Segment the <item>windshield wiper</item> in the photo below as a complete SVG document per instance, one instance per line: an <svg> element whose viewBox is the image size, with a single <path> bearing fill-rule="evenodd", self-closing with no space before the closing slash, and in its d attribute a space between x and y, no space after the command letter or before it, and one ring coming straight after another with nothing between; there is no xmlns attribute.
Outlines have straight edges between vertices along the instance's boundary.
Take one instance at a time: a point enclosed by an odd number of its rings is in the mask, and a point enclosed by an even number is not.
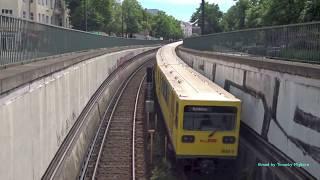
<svg viewBox="0 0 320 180"><path fill-rule="evenodd" d="M218 129L213 129L209 135L207 136L210 137L211 137L216 133Z"/></svg>

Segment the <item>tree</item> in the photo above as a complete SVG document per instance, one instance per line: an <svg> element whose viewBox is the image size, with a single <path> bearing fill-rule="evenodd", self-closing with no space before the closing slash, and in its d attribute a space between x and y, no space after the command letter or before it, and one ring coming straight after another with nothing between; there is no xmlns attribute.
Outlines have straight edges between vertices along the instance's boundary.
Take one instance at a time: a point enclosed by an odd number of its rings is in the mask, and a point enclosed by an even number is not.
<svg viewBox="0 0 320 180"><path fill-rule="evenodd" d="M141 31L142 27L141 28L142 14L143 11L141 6L137 0L124 0L122 4L123 11L124 21L126 25L126 35L130 35L128 36L132 37L133 33L137 33Z"/></svg>
<svg viewBox="0 0 320 180"><path fill-rule="evenodd" d="M94 9L89 9L94 11L93 12L95 15L95 19L97 22L99 26L99 29L97 30L101 31L108 32L108 30L112 21L112 6L114 2L113 1L115 0L91 0L91 7L95 8Z"/></svg>
<svg viewBox="0 0 320 180"><path fill-rule="evenodd" d="M222 21L221 19L221 24L224 30L224 31L228 31L246 28L247 26L247 12L249 8L250 4L251 3L247 0L239 0L236 4L229 9L223 16Z"/></svg>
<svg viewBox="0 0 320 180"><path fill-rule="evenodd" d="M163 37L167 39L177 39L182 38L182 31L180 26L180 22L173 17L169 16L162 12L157 15L152 15L143 9L137 0L124 0L122 5L114 0L67 0L68 5L70 10L70 16L71 22L74 28L82 30L85 30L85 10L87 10L88 31L102 31L107 33L110 35L116 35L120 36L122 33L122 17L124 22L123 26L127 37L133 37L133 33L143 33L146 35L150 34L154 35L158 37Z"/></svg>
<svg viewBox="0 0 320 180"><path fill-rule="evenodd" d="M275 25L279 25L297 23L299 22L299 19L300 13L303 9L305 2L305 0L280 0L282 1L276 0L267 0L263 3L266 3L265 7L266 9L264 14L262 14L263 24L264 26Z"/></svg>
<svg viewBox="0 0 320 180"><path fill-rule="evenodd" d="M225 13L221 21L221 26L224 31L232 31L237 29L238 28L237 21L237 10L235 6L233 6L226 12L228 13Z"/></svg>
<svg viewBox="0 0 320 180"><path fill-rule="evenodd" d="M107 27L106 32L111 35L113 33L118 36L122 36L122 8L121 4L118 3L114 1L112 3L111 19L110 22L109 22Z"/></svg>
<svg viewBox="0 0 320 180"><path fill-rule="evenodd" d="M248 2L248 6L246 12L246 14L245 27L248 28L260 27L263 26L263 22L262 17L263 19L263 14L265 14L265 12L268 6L268 3L264 3L267 1L252 0Z"/></svg>
<svg viewBox="0 0 320 180"><path fill-rule="evenodd" d="M205 12L204 19L205 29L202 31L206 34L208 34L222 31L222 29L220 25L220 22L223 14L220 10L218 5L213 3L211 4L210 4L207 2L205 2ZM200 27L202 27L202 23L201 12L201 4L200 7L197 8L196 12L194 12L192 16L190 21L194 23L197 19Z"/></svg>
<svg viewBox="0 0 320 180"><path fill-rule="evenodd" d="M229 9L223 16L221 21L221 25L224 31L228 31L240 29L245 28L253 28L257 27L288 24L313 21L320 20L320 0L260 0L238 0L236 4Z"/></svg>
<svg viewBox="0 0 320 180"><path fill-rule="evenodd" d="M238 29L242 29L245 28L245 22L246 16L246 12L249 6L249 4L248 0L239 0L236 4L238 19Z"/></svg>
<svg viewBox="0 0 320 180"><path fill-rule="evenodd" d="M109 23L110 23L112 11L112 3L114 3L114 0L67 0L68 7L70 10L70 18L72 26L76 29L82 30L86 30L86 20L87 18L87 23L88 31L105 31L107 28Z"/></svg>
<svg viewBox="0 0 320 180"><path fill-rule="evenodd" d="M306 1L305 2L304 7L300 14L299 19L300 22L306 22L315 21L319 21L320 19L320 0L308 0Z"/></svg>
<svg viewBox="0 0 320 180"><path fill-rule="evenodd" d="M143 18L141 23L142 27L142 31L143 30L145 35L149 35L152 27L151 28L152 20L152 15L145 10L143 10L142 14Z"/></svg>
<svg viewBox="0 0 320 180"><path fill-rule="evenodd" d="M180 25L179 21L177 21L174 17L166 15L164 12L160 12L155 16L153 18L152 31L152 35L156 36L157 37L162 37L165 39L179 39L183 37L183 34Z"/></svg>

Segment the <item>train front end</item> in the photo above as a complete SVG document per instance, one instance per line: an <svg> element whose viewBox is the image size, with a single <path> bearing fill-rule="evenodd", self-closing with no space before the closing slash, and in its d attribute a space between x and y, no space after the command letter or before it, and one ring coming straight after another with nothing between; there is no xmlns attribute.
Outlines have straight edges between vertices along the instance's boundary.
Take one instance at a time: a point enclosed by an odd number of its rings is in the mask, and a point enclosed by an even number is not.
<svg viewBox="0 0 320 180"><path fill-rule="evenodd" d="M240 121L240 107L241 109L240 101L230 102L222 102L224 101L217 102L207 101L197 102L183 101L179 114L180 114L178 135L176 151L177 158L209 158L236 159L238 152L239 137Z"/></svg>

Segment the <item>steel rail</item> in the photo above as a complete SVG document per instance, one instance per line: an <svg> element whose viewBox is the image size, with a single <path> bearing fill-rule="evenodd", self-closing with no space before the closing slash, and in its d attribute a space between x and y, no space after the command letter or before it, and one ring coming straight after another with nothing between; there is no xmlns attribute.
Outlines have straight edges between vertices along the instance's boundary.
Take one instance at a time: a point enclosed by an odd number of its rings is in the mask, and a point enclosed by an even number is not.
<svg viewBox="0 0 320 180"><path fill-rule="evenodd" d="M135 180L135 127L137 111L139 97L141 90L141 88L146 76L146 74L145 74L142 79L140 83L139 88L137 92L135 103L133 119L132 141L132 180Z"/></svg>
<svg viewBox="0 0 320 180"><path fill-rule="evenodd" d="M104 113L103 117L101 121L97 132L95 136L91 146L90 145L90 149L86 160L85 163L84 167L82 168L83 170L81 174L80 179L83 180L85 177L87 170L88 165L90 160L90 158L94 149L94 145L96 142L99 135L100 130L102 129L103 123L104 122L103 120L105 119L109 109L110 109L113 101L115 100L116 96L120 90L123 86L125 82L122 82L121 84L116 91L112 97L112 98L105 112Z"/></svg>
<svg viewBox="0 0 320 180"><path fill-rule="evenodd" d="M111 122L112 119L114 115L114 113L120 100L122 96L124 91L131 80L136 74L138 72L143 68L144 63L143 65L142 65L133 73L131 75L125 83L125 84L119 95L115 104L112 110L110 117L109 117L106 129L104 133L103 139L101 144L99 150L98 156L96 161L95 166L92 177L92 178L90 179L95 180L95 176L96 176L99 163L103 149L103 146L105 142Z"/></svg>

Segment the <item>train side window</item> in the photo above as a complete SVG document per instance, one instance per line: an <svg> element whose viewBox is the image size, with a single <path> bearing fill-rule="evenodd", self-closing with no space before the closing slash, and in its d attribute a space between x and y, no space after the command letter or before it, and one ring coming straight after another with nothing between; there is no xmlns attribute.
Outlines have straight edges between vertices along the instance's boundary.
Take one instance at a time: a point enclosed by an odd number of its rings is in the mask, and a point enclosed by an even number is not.
<svg viewBox="0 0 320 180"><path fill-rule="evenodd" d="M157 82L159 82L159 75L160 77L159 69L157 67Z"/></svg>
<svg viewBox="0 0 320 180"><path fill-rule="evenodd" d="M176 102L176 110L175 123L176 128L178 128L178 119L179 111L178 102Z"/></svg>
<svg viewBox="0 0 320 180"><path fill-rule="evenodd" d="M164 90L163 79L163 77L161 73L160 80L160 90L162 95L164 95L164 91L163 93Z"/></svg>
<svg viewBox="0 0 320 180"><path fill-rule="evenodd" d="M169 101L167 100L169 100L168 96L169 96L168 90L168 86L166 81L167 80L163 79L163 92L164 98L166 102L167 105L169 105Z"/></svg>
<svg viewBox="0 0 320 180"><path fill-rule="evenodd" d="M164 90L163 77L161 73L160 82L160 88L162 96L164 97Z"/></svg>
<svg viewBox="0 0 320 180"><path fill-rule="evenodd" d="M174 96L173 91L169 91L171 92L171 93L170 97L171 95L170 102L171 112L174 117L175 111L174 100Z"/></svg>

